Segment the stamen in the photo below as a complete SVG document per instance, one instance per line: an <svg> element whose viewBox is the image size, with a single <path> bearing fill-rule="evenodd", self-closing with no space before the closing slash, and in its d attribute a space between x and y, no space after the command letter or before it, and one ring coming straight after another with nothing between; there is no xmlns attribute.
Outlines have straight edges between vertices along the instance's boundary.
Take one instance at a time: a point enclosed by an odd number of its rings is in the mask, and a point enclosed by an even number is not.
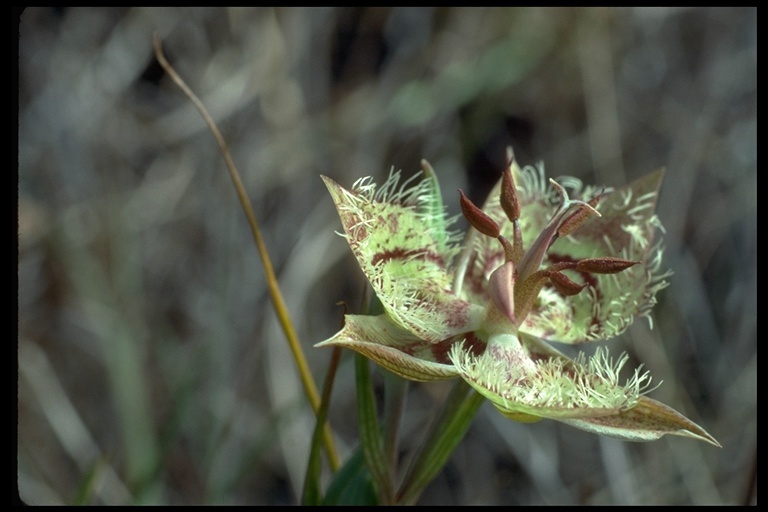
<svg viewBox="0 0 768 512"><path fill-rule="evenodd" d="M583 290L587 285L586 283L582 284L576 283L561 272L555 271L549 275L550 280L556 289L564 296L572 296L577 294Z"/></svg>
<svg viewBox="0 0 768 512"><path fill-rule="evenodd" d="M550 178L549 180L550 184L555 190L560 198L561 208L566 207L570 201L566 190L558 183L554 179Z"/></svg>
<svg viewBox="0 0 768 512"><path fill-rule="evenodd" d="M600 216L600 215L595 208L602 197L602 194L591 198L587 203L591 208L580 207L562 222L558 230L558 237L564 237L570 234L581 226L590 218L594 215Z"/></svg>
<svg viewBox="0 0 768 512"><path fill-rule="evenodd" d="M503 236L499 235L498 238L504 250L505 256L505 262L511 261L517 264L516 258L516 248Z"/></svg>
<svg viewBox="0 0 768 512"><path fill-rule="evenodd" d="M502 174L502 179L500 199L500 203L508 218L513 223L513 250L508 257L517 264L519 264L524 254L522 235L519 225L520 209L516 188L511 170L514 163L514 157L509 149L508 155L510 159L508 168Z"/></svg>
<svg viewBox="0 0 768 512"><path fill-rule="evenodd" d="M467 198L463 191L459 190L460 196L460 204L463 215L473 227L482 233L490 237L495 238L500 237L500 227L492 218L485 213Z"/></svg>
<svg viewBox="0 0 768 512"><path fill-rule="evenodd" d="M603 274L614 274L620 272L640 263L639 261L633 261L615 257L601 257L599 258L592 258L581 260L576 263L575 269L583 272Z"/></svg>
<svg viewBox="0 0 768 512"><path fill-rule="evenodd" d="M510 167L508 167L502 174L502 179L500 199L500 203L508 218L512 222L516 222L520 216L520 209L516 189Z"/></svg>

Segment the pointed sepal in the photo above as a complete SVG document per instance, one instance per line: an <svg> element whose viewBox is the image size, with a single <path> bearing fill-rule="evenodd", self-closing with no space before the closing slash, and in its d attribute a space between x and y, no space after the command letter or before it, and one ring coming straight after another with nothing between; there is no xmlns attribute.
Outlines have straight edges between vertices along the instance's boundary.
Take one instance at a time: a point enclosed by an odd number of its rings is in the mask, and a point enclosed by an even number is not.
<svg viewBox="0 0 768 512"><path fill-rule="evenodd" d="M687 437L706 442L718 447L722 447L717 440L698 425L667 405L647 397L641 397L635 406L616 415L596 418L585 418L562 421L577 428L594 433L628 441L651 441L656 440L667 434Z"/></svg>
<svg viewBox="0 0 768 512"><path fill-rule="evenodd" d="M446 356L452 342L430 343L420 339L392 322L387 315L370 316L356 315L346 315L344 328L331 338L315 345L315 347L338 346L351 349L361 354L401 377L415 381L431 381L449 379L457 376L458 372Z"/></svg>

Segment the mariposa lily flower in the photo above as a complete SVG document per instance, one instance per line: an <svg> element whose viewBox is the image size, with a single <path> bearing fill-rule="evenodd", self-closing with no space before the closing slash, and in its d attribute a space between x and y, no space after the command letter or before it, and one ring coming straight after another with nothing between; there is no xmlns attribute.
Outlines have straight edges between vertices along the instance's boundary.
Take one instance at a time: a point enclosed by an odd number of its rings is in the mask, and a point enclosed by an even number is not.
<svg viewBox="0 0 768 512"><path fill-rule="evenodd" d="M637 368L623 384L619 375L629 356L612 359L604 348L598 348L590 358L582 353L572 360L546 342L576 344L604 340L621 334L638 315L648 317L658 291L668 285L660 269L662 249L653 239L661 225L654 211L663 172L659 170L615 191L584 186L576 179L545 180L543 166L519 168L509 149L509 165L481 210L461 193L461 210L472 227L463 243L444 207L435 173L426 161L422 162L423 171L400 185L400 172L392 173L381 187L368 178L359 179L349 190L323 176L341 219L347 241L386 312L377 316L346 315L343 330L317 346L341 346L355 350L396 374L418 382L461 377L494 404L499 411L516 421L531 422L547 417L581 429L626 440L647 441L669 434L691 437L720 446L705 430L667 406L644 395L652 390L650 374Z"/></svg>

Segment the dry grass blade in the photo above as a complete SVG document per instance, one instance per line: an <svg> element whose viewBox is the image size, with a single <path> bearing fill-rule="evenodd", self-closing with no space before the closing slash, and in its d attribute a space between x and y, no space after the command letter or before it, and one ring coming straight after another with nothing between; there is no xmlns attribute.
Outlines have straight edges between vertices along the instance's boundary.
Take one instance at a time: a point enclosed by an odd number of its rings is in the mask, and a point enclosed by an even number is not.
<svg viewBox="0 0 768 512"><path fill-rule="evenodd" d="M159 36L155 34L153 40L156 57L161 65L173 80L195 105L216 139L222 153L242 207L245 213L262 262L266 277L271 300L295 360L308 399L316 415L320 405L320 400L318 392L283 298L270 258L251 204L228 148L219 130L204 105L173 68L165 57ZM331 466L335 471L339 466L339 458L334 445L330 430L326 424L324 442Z"/></svg>

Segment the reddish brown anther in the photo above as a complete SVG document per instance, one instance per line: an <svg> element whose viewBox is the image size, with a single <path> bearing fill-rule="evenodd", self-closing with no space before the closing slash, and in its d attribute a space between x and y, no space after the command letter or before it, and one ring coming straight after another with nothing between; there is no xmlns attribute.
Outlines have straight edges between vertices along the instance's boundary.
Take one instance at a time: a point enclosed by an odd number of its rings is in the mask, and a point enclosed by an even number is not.
<svg viewBox="0 0 768 512"><path fill-rule="evenodd" d="M615 257L601 257L599 258L591 258L582 260L577 262L575 269L584 272L602 274L612 274L620 272L640 263L639 261L633 261Z"/></svg>
<svg viewBox="0 0 768 512"><path fill-rule="evenodd" d="M549 277L556 290L565 296L572 296L577 294L583 290L587 285L585 284L579 284L570 279L564 274L560 272L552 272Z"/></svg>
<svg viewBox="0 0 768 512"><path fill-rule="evenodd" d="M508 150L508 167L502 172L502 177L500 199L500 203L508 218L513 224L513 244L512 259L517 265L521 261L524 254L522 236L518 220L520 216L520 207L515 184L511 169L514 162L514 156L510 147Z"/></svg>
<svg viewBox="0 0 768 512"><path fill-rule="evenodd" d="M500 203L507 216L510 221L515 222L520 218L520 209L516 189L511 171L509 167L503 171L502 176L500 199Z"/></svg>
<svg viewBox="0 0 768 512"><path fill-rule="evenodd" d="M599 194L586 203L593 208L591 209L583 205L565 219L560 225L557 232L558 237L564 237L575 231L577 229L593 216L597 214L594 209L604 194Z"/></svg>
<svg viewBox="0 0 768 512"><path fill-rule="evenodd" d="M463 191L459 190L460 194L460 204L463 215L473 227L485 235L495 238L499 237L500 233L500 228L498 224L467 198Z"/></svg>

